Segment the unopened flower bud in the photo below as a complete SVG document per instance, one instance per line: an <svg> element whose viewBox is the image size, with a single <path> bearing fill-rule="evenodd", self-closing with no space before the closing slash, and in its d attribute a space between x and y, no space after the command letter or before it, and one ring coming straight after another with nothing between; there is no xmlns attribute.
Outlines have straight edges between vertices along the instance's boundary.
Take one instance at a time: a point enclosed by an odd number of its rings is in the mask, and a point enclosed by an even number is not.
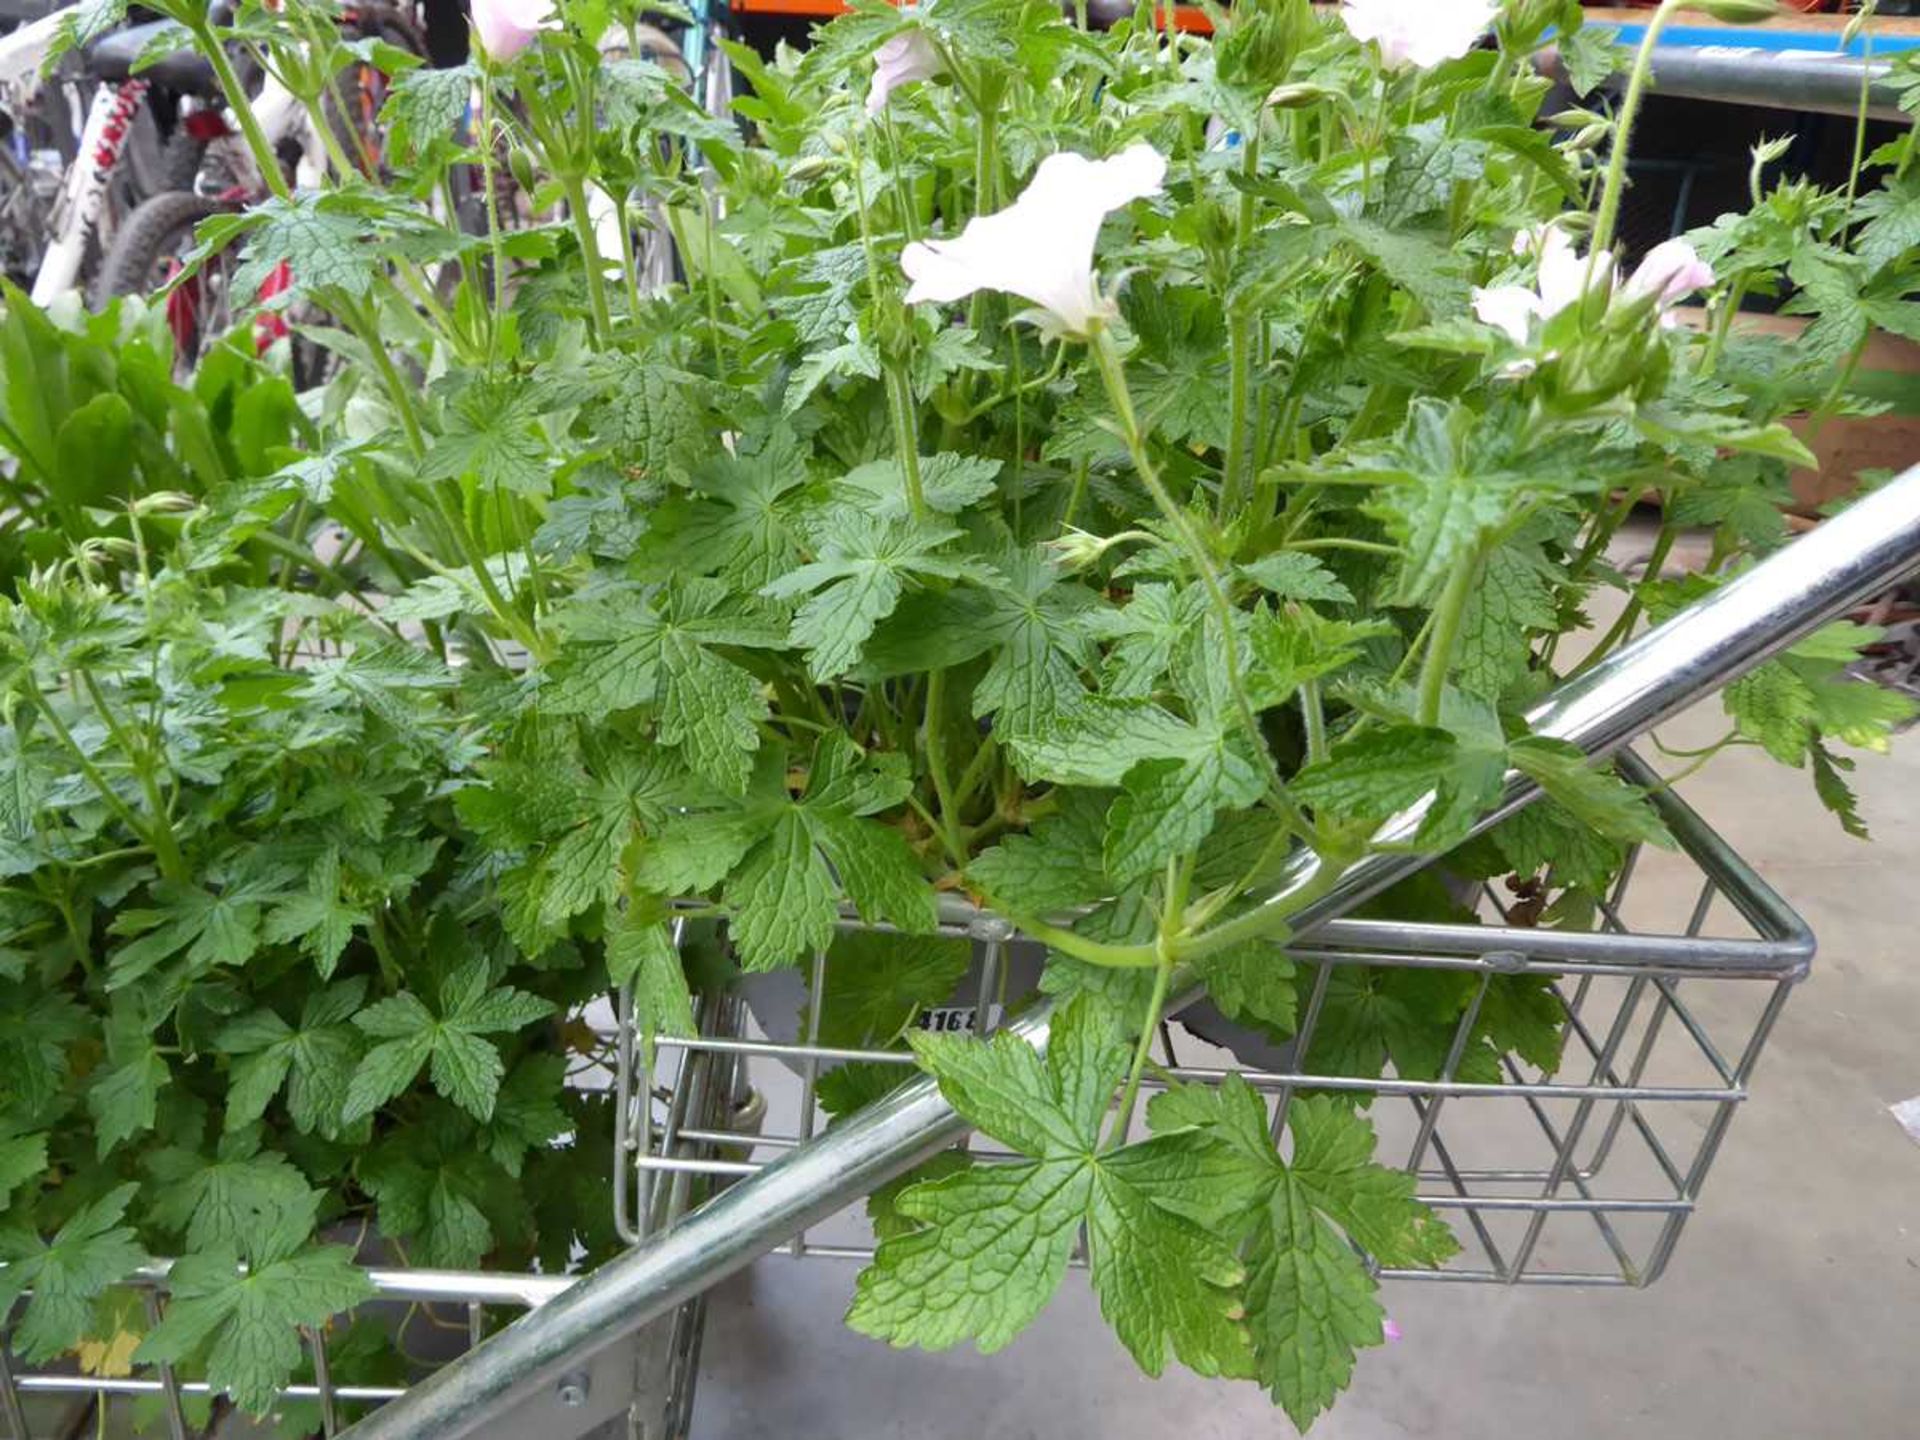
<svg viewBox="0 0 1920 1440"><path fill-rule="evenodd" d="M1715 19L1728 24L1755 24L1774 18L1782 12L1777 0L1698 0L1697 8L1705 11Z"/></svg>
<svg viewBox="0 0 1920 1440"><path fill-rule="evenodd" d="M1045 542L1043 546L1064 569L1070 572L1078 572L1095 564L1115 540L1095 535L1068 525L1063 535Z"/></svg>
<svg viewBox="0 0 1920 1440"><path fill-rule="evenodd" d="M524 147L515 146L509 150L508 161L509 171L516 185L525 194L532 194L536 188L535 172L531 155Z"/></svg>
<svg viewBox="0 0 1920 1440"><path fill-rule="evenodd" d="M1329 100L1338 98L1338 94L1327 87L1308 82L1297 82L1277 86L1268 97L1268 105L1280 109L1301 109Z"/></svg>

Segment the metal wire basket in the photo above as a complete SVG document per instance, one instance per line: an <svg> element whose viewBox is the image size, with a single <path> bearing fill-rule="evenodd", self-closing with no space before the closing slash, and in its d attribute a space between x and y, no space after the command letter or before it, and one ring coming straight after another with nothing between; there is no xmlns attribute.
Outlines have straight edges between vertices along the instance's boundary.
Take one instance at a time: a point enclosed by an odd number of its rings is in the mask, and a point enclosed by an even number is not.
<svg viewBox="0 0 1920 1440"><path fill-rule="evenodd" d="M1481 887L1482 926L1336 919L1288 949L1301 970L1301 1014L1287 1069L1246 1069L1175 1022L1162 1027L1156 1048L1165 1076L1212 1080L1233 1068L1268 1099L1276 1133L1299 1090L1368 1092L1383 1157L1401 1156L1426 1202L1449 1217L1464 1248L1440 1271L1382 1269L1383 1279L1522 1284L1647 1286L1666 1268L1791 987L1807 974L1815 945L1804 923L1689 806L1665 791L1654 802L1679 844L1679 854L1632 855L1602 910L1597 934L1516 925L1492 886ZM628 994L602 1022L615 1040L615 1223L630 1243L666 1229L721 1189L820 1133L819 1078L829 1066L858 1061L909 1068L909 1053L818 1044L829 970L823 953L813 961L801 1033L792 1040L769 1038L738 994L703 997L697 1038L659 1036L655 1064L646 1064ZM698 1297L483 1430L489 1435L614 1433L663 1440L688 1433L705 1304ZM1317 1073L1310 1068L1330 977L1344 966L1437 968L1480 976L1436 1079ZM574 1283L573 1277L371 1268L376 1310L425 1305L463 1329L445 1359L476 1345L492 1322L546 1303ZM1563 1062L1551 1075L1506 1056L1500 1083L1474 1083L1455 1076L1494 976L1549 975L1564 1018ZM28 1425L31 1405L80 1395L157 1397L169 1440L187 1440L183 1398L207 1391L164 1367L128 1376L17 1372L0 1346L0 1410L17 1440L54 1432ZM973 943L978 987L971 1004L939 1013L982 1033L999 1022L1001 980L1022 941L1007 921L948 896L940 931ZM403 1389L333 1383L324 1335L306 1334L313 1375L284 1398L316 1402L323 1435ZM855 1209L795 1233L782 1249L791 1256L864 1260L872 1254L871 1232ZM165 1265L140 1275L151 1317L165 1299ZM1630 779L1652 778L1629 758Z"/></svg>
<svg viewBox="0 0 1920 1440"><path fill-rule="evenodd" d="M655 1440L687 1433L705 1304L696 1298L631 1337L578 1361L557 1383L475 1432L499 1440L520 1440L529 1435ZM367 1267L363 1268L375 1295L352 1313L384 1325L414 1381L467 1354L493 1331L543 1306L580 1281L578 1275ZM182 1378L171 1366L142 1367L123 1374L84 1373L72 1365L33 1373L17 1370L9 1345L0 1339L0 1417L9 1440L73 1435L89 1400L102 1408L116 1400L154 1404L158 1414L143 1417L143 1433L163 1433L171 1440L234 1435L217 1411L207 1425L189 1422L187 1400L211 1395L206 1382ZM407 1392L408 1385L343 1384L334 1378L327 1330L302 1329L311 1375L281 1392L281 1408L312 1404L312 1421L301 1421L302 1432L332 1437L368 1411ZM667 1227L712 1191L712 1183L691 1176L678 1186L661 1186L650 1202L649 1226ZM149 1326L159 1321L167 1294L168 1262L157 1260L124 1283L139 1288ZM717 1127L739 1118L716 1106L683 1111L696 1129Z"/></svg>
<svg viewBox="0 0 1920 1440"><path fill-rule="evenodd" d="M365 1272L376 1294L365 1308L389 1313L397 1324L420 1306L444 1329L462 1331L452 1349L454 1353L477 1344L488 1333L490 1319L523 1312L545 1303L573 1283L571 1277L395 1268L368 1268ZM206 1383L181 1379L169 1365L124 1375L86 1374L72 1370L18 1373L8 1347L0 1346L0 1411L14 1440L65 1432L72 1416L62 1413L77 1397L150 1397L159 1403L162 1428L171 1440L181 1440L198 1430L187 1422L185 1399L209 1395ZM323 1433L335 1434L357 1408L390 1400L405 1392L404 1387L337 1384L330 1374L327 1339L320 1331L302 1331L314 1376L283 1391L282 1401L316 1403ZM149 1324L157 1322L167 1287L168 1263L156 1261L126 1282L141 1289Z"/></svg>
<svg viewBox="0 0 1920 1440"><path fill-rule="evenodd" d="M1277 1134L1291 1099L1301 1089L1368 1093L1383 1158L1396 1157L1460 1235L1462 1252L1442 1270L1382 1270L1388 1279L1515 1284L1647 1286L1666 1268L1791 987L1807 974L1815 944L1804 922L1678 796L1661 791L1654 802L1679 844L1678 854L1631 854L1591 933L1519 925L1491 885L1479 889L1484 925L1336 919L1288 949L1302 970L1300 1018L1287 1069L1246 1069L1175 1024L1162 1027L1156 1049L1167 1076L1210 1081L1234 1069L1267 1098ZM708 1003L698 1038L659 1037L657 1064L649 1071L628 1025L620 1034L615 1218L630 1241L649 1233L644 1217L700 1182L716 1186L746 1176L820 1132L817 1084L825 1068L851 1061L910 1067L911 1054L818 1044L829 971L824 953L813 960L803 1032L794 1040L770 1038L735 998ZM1437 968L1480 976L1436 1079L1317 1072L1312 1063L1330 977L1344 966ZM1549 976L1563 1019L1563 1061L1551 1074L1506 1055L1498 1084L1456 1078L1489 985L1497 975ZM976 1033L997 1021L993 997L1017 936L1006 921L949 897L940 931L975 945L980 992L964 1015ZM789 1255L861 1259L872 1255L871 1236L858 1214L847 1212L795 1234L782 1249ZM719 1093L738 1109L749 1094L766 1102L756 1134L691 1120ZM1642 784L1654 778L1630 758L1623 767Z"/></svg>

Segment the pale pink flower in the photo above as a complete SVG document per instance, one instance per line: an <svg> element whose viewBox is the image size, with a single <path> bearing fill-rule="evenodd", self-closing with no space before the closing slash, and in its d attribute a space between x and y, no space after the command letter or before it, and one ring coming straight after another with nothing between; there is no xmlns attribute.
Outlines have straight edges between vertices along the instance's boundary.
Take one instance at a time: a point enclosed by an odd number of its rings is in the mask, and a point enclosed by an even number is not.
<svg viewBox="0 0 1920 1440"><path fill-rule="evenodd" d="M1669 239L1651 249L1626 283L1625 292L1632 297L1654 296L1663 311L1695 292L1712 285L1715 277L1712 269L1685 240Z"/></svg>
<svg viewBox="0 0 1920 1440"><path fill-rule="evenodd" d="M471 0L471 19L482 49L490 60L503 64L509 62L531 44L541 29L555 19L554 0Z"/></svg>
<svg viewBox="0 0 1920 1440"><path fill-rule="evenodd" d="M1590 286L1601 287L1631 303L1651 300L1663 324L1674 323L1668 311L1687 295L1714 282L1713 271L1684 240L1668 240L1651 250L1624 285L1616 287L1617 273L1610 250L1581 257L1569 236L1555 225L1545 225L1515 237L1515 253L1536 255L1537 276L1534 288L1513 284L1475 289L1472 299L1474 313L1481 321L1506 333L1516 344L1527 345L1535 321L1544 323L1582 299Z"/></svg>
<svg viewBox="0 0 1920 1440"><path fill-rule="evenodd" d="M1499 12L1498 0L1346 0L1339 13L1350 33L1361 42L1377 42L1384 62L1392 67L1409 64L1425 69L1468 53Z"/></svg>
<svg viewBox="0 0 1920 1440"><path fill-rule="evenodd" d="M877 115L884 109L892 92L907 83L933 78L945 68L937 47L925 31L916 27L902 31L885 41L874 54L875 69L866 104L867 113Z"/></svg>
<svg viewBox="0 0 1920 1440"><path fill-rule="evenodd" d="M912 283L906 298L909 303L957 301L983 289L1010 293L1032 302L1042 312L1035 318L1047 334L1086 337L1095 323L1116 313L1112 302L1097 291L1093 273L1093 253L1101 223L1110 211L1160 192L1168 162L1151 146L1141 141L1111 159L1094 160L1066 151L1042 160L1026 190L1005 210L972 219L955 239L908 244L901 263Z"/></svg>
<svg viewBox="0 0 1920 1440"><path fill-rule="evenodd" d="M1383 1334L1386 1342L1399 1342L1402 1338L1402 1329L1391 1317L1383 1319Z"/></svg>

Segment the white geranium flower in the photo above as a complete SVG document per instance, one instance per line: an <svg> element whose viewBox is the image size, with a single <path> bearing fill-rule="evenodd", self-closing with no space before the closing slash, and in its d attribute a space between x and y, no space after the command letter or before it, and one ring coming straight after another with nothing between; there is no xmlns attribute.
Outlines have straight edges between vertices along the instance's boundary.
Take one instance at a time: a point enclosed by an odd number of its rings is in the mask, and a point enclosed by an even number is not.
<svg viewBox="0 0 1920 1440"><path fill-rule="evenodd" d="M1475 289L1472 298L1473 312L1481 322L1500 330L1517 344L1526 344L1533 320L1541 315L1542 301L1537 293L1523 285L1505 285Z"/></svg>
<svg viewBox="0 0 1920 1440"><path fill-rule="evenodd" d="M1044 312L1040 322L1047 333L1086 337L1095 321L1115 314L1113 303L1098 293L1093 274L1093 253L1101 222L1110 211L1160 192L1168 162L1151 146L1141 141L1111 159L1093 160L1071 152L1057 153L1042 161L1025 191L1011 206L994 214L976 217L952 240L909 244L902 256L902 266L912 283L906 298L909 303L957 301L981 290L1004 291L1028 300Z"/></svg>
<svg viewBox="0 0 1920 1440"><path fill-rule="evenodd" d="M1499 12L1498 0L1346 0L1339 13L1350 32L1357 40L1377 42L1384 61L1391 66L1410 64L1425 69L1468 53Z"/></svg>
<svg viewBox="0 0 1920 1440"><path fill-rule="evenodd" d="M1516 235L1513 247L1516 254L1533 254L1538 262L1534 288L1514 284L1475 289L1472 298L1474 313L1482 322L1504 331L1516 344L1526 345L1534 321L1544 322L1582 299L1591 276L1597 283L1611 284L1612 262L1610 254L1604 251L1593 257L1581 257L1566 232L1550 223Z"/></svg>
<svg viewBox="0 0 1920 1440"><path fill-rule="evenodd" d="M533 42L539 31L556 18L554 0L471 0L471 18L481 46L487 57L498 63L508 63Z"/></svg>
<svg viewBox="0 0 1920 1440"><path fill-rule="evenodd" d="M1582 299L1590 284L1604 287L1630 302L1652 300L1663 324L1673 324L1670 308L1695 290L1713 283L1713 271L1684 240L1669 240L1651 250L1625 284L1615 292L1616 272L1611 252L1603 250L1588 258L1579 255L1570 236L1556 226L1546 225L1516 237L1514 248L1520 254L1534 253L1538 261L1536 286L1506 285L1475 289L1472 306L1478 319L1506 333L1517 344L1527 344L1535 321L1544 323Z"/></svg>
<svg viewBox="0 0 1920 1440"><path fill-rule="evenodd" d="M945 69L938 50L930 36L918 27L899 32L883 43L874 54L875 69L866 104L868 115L877 115L884 109L892 92L906 83L933 78Z"/></svg>

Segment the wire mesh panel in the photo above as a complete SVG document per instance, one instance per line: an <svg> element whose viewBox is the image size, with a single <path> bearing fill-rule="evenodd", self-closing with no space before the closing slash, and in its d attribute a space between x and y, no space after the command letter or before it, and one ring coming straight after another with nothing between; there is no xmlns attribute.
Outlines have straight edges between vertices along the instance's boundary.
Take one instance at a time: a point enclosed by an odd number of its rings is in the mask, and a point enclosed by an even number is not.
<svg viewBox="0 0 1920 1440"><path fill-rule="evenodd" d="M1352 919L1334 921L1287 947L1296 971L1299 1016L1290 1040L1260 1052L1221 1038L1192 1011L1160 1027L1145 1089L1237 1073L1266 1099L1276 1136L1302 1093L1360 1095L1380 1140L1379 1159L1416 1175L1421 1198L1448 1219L1462 1251L1441 1270L1382 1270L1387 1279L1518 1284L1647 1286L1668 1264L1791 987L1808 972L1814 941L1801 920L1675 795L1654 797L1679 851L1632 854L1588 931L1545 929L1491 884L1473 896L1484 924L1444 924ZM895 1066L904 1080L914 1062L905 1051L823 1044L821 1018L834 982L824 953L776 1005L749 1006L736 995L707 1002L698 1038L658 1037L655 1063L648 1067L623 1006L616 1202L624 1235L641 1239L648 1200L749 1175L823 1128L822 1080L843 1065ZM1343 1069L1342 1037L1331 1032L1329 996L1417 970L1468 976L1468 1000L1432 1064ZM970 941L976 959L956 1003L921 1016L921 1023L986 1032L1001 1020L1010 972L1032 971L1034 950L1003 920L952 897L943 904L941 934ZM1550 1066L1477 1044L1484 1008L1501 1003L1501 977L1533 977L1558 1026L1558 1063ZM851 1211L791 1237L787 1254L855 1258L872 1255L871 1229ZM728 1096L729 1123L714 1128L689 1121L715 1092ZM993 1143L973 1137L973 1155L991 1161ZM781 1033L780 1017L798 1010L794 1033ZM1629 759L1629 779L1653 778Z"/></svg>
<svg viewBox="0 0 1920 1440"><path fill-rule="evenodd" d="M306 1371L276 1402L279 1427L265 1433L333 1435L435 1370L464 1356L489 1334L557 1297L577 1281L579 1276L366 1267L374 1297L322 1329L301 1329ZM687 1433L705 1301L697 1298L605 1353L589 1357L526 1407L485 1425L476 1434L508 1440L536 1434L556 1440L617 1435L635 1440L677 1440ZM107 1416L130 1416L142 1432L182 1440L235 1434L205 1381L178 1376L171 1366L100 1365L91 1373L69 1363L53 1370L22 1371L0 1333L0 1433L17 1440L87 1433L122 1433ZM692 1135L714 1133L745 1118L726 1104L724 1088L703 1089L691 1071L677 1093L675 1114ZM664 1227L714 1191L721 1180L689 1174L650 1192L644 1212L649 1227ZM392 1384L347 1384L336 1379L334 1361L342 1344L359 1345L364 1363L368 1339L385 1354ZM155 1261L126 1282L139 1293L148 1329L159 1323L167 1301L168 1263ZM717 1012L709 1020L716 1028L732 1022Z"/></svg>
<svg viewBox="0 0 1920 1440"><path fill-rule="evenodd" d="M423 1370L457 1357L500 1324L550 1300L573 1283L572 1277L449 1271L370 1268L364 1271L376 1294L356 1312L381 1324L397 1354L417 1350L409 1369ZM72 1433L75 1406L121 1397L158 1406L158 1422L144 1427L177 1440L202 1433L215 1420L189 1420L189 1401L210 1396L208 1384L178 1377L171 1366L117 1367L130 1373L82 1373L77 1369L22 1373L14 1363L10 1347L0 1346L0 1410L13 1440ZM300 1336L308 1358L309 1377L282 1392L281 1407L291 1410L312 1409L312 1429L331 1436L367 1407L404 1394L405 1384L349 1385L334 1383L329 1362L331 1340L325 1332L303 1328ZM139 1290L148 1325L158 1324L166 1296L168 1267L163 1261L144 1268L127 1283Z"/></svg>

